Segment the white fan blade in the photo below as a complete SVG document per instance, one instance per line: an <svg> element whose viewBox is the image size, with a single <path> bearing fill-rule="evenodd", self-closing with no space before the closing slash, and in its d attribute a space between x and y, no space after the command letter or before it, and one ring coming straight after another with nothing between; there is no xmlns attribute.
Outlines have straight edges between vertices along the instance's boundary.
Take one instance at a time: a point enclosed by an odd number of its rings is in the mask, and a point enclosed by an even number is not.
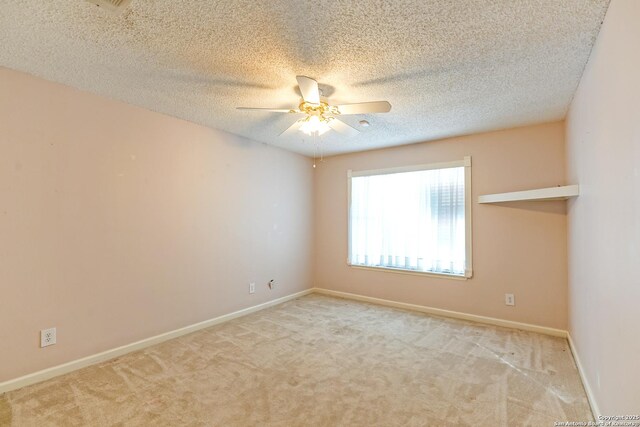
<svg viewBox="0 0 640 427"><path fill-rule="evenodd" d="M331 128L339 133L349 136L353 136L357 135L361 132L336 118L334 118L330 120L329 119L328 124Z"/></svg>
<svg viewBox="0 0 640 427"><path fill-rule="evenodd" d="M304 76L297 76L296 78L303 98L305 102L312 104L320 104L320 99L318 85L317 81L308 77Z"/></svg>
<svg viewBox="0 0 640 427"><path fill-rule="evenodd" d="M251 110L268 112L287 113L288 113L292 112L293 113L297 112L297 110L287 109L281 109L263 108L243 107L237 107L238 110Z"/></svg>
<svg viewBox="0 0 640 427"><path fill-rule="evenodd" d="M302 123L302 122L298 120L291 125L291 126L281 133L280 132L279 136L287 136L292 134L298 131Z"/></svg>
<svg viewBox="0 0 640 427"><path fill-rule="evenodd" d="M375 101L373 102L368 102L349 104L335 106L341 114L345 115L348 114L355 114L378 113L385 113L391 111L391 104L386 101Z"/></svg>

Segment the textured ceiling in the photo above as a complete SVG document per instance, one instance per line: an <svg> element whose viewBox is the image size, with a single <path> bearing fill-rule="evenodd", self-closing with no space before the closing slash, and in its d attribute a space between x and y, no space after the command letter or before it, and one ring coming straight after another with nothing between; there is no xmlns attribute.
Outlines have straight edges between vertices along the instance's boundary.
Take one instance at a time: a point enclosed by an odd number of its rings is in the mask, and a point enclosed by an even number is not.
<svg viewBox="0 0 640 427"><path fill-rule="evenodd" d="M236 106L289 108L299 104L295 75L315 77L331 104L387 100L393 105L391 113L342 117L355 128L363 118L372 124L352 139L330 132L320 138L325 155L431 140L444 137L563 119L577 85L610 0L420 0L406 1L359 0L272 0L268 1L134 0L124 12L116 16L83 0L4 0L0 10L0 65L82 89L308 155L314 155L314 144L300 133L289 137L277 136L295 120L291 115L235 110Z"/></svg>

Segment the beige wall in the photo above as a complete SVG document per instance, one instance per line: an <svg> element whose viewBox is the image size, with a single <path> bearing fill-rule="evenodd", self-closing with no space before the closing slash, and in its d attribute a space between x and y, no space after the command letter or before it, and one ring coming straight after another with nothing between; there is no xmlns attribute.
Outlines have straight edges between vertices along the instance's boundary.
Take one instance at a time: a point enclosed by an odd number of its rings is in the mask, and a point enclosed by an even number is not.
<svg viewBox="0 0 640 427"><path fill-rule="evenodd" d="M480 205L476 203L478 195L554 186L565 184L564 122L548 124L481 134L387 149L330 157L320 164L316 171L315 192L316 202L316 257L315 286L335 290L551 327L566 329L567 324L566 311L567 304L566 201L512 203L500 205ZM474 277L466 281L356 269L347 266L347 169L362 170L458 160L466 155L472 155L473 231L473 261ZM504 296L506 292L516 294L516 307L504 306Z"/></svg>
<svg viewBox="0 0 640 427"><path fill-rule="evenodd" d="M313 218L312 195L313 171L310 160L272 147L0 68L0 377L2 381L299 291L311 287ZM58 345L39 349L39 329L57 326ZM248 295L248 282L257 281L257 294ZM275 291L268 291L266 284L272 278L278 282Z"/></svg>
<svg viewBox="0 0 640 427"><path fill-rule="evenodd" d="M570 179L581 184L581 196L569 204L569 291L570 331L600 411L609 415L640 412L640 326L638 314L640 310L640 26L640 2L636 0L613 0L575 97L567 120L568 170Z"/></svg>

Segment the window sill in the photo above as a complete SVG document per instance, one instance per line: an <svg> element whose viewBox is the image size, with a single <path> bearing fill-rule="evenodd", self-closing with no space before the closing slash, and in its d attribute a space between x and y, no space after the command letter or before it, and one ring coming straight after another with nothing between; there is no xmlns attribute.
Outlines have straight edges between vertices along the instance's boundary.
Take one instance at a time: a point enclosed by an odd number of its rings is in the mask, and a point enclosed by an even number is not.
<svg viewBox="0 0 640 427"><path fill-rule="evenodd" d="M472 277L470 273L468 277L464 276L442 273L426 272L385 267L375 267L358 265L348 264L348 266L352 268L365 270L376 271L388 272L392 273L401 274L423 276L433 277L437 278L465 281Z"/></svg>

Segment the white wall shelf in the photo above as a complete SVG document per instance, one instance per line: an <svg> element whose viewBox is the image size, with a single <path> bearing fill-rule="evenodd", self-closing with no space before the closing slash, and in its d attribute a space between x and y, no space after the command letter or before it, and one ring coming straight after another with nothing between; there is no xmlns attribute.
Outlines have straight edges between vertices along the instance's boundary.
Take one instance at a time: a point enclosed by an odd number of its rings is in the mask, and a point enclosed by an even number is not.
<svg viewBox="0 0 640 427"><path fill-rule="evenodd" d="M478 203L498 203L516 201L532 201L536 200L540 201L549 200L565 200L571 197L575 197L579 195L579 185L568 185L566 186L562 186L513 192L484 195L478 196Z"/></svg>

